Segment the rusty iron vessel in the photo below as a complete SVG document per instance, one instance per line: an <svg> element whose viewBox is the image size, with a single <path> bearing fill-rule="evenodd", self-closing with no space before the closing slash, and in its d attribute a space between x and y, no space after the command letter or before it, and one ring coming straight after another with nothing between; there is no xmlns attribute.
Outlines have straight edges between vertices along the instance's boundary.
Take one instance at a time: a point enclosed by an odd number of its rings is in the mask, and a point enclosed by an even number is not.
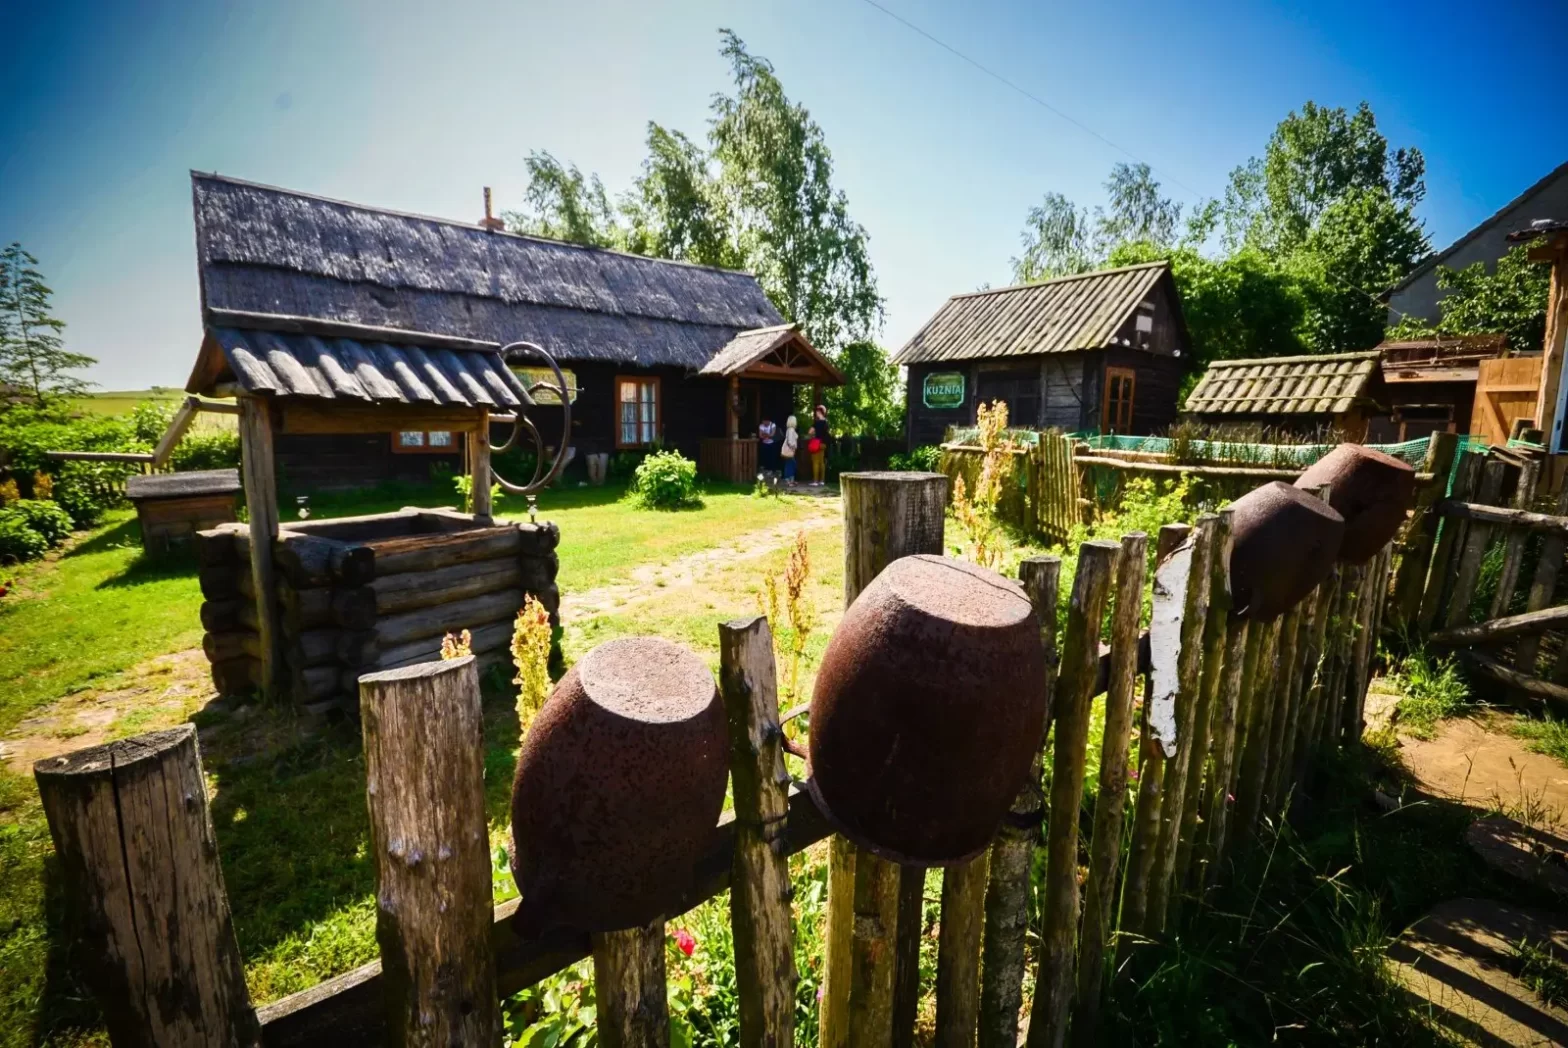
<svg viewBox="0 0 1568 1048"><path fill-rule="evenodd" d="M1233 515L1230 572L1234 614L1254 620L1268 620L1286 612L1332 574L1345 531L1345 519L1325 501L1283 482L1272 482L1253 490L1232 504Z"/></svg>
<svg viewBox="0 0 1568 1048"><path fill-rule="evenodd" d="M1294 485L1310 492L1325 484L1330 486L1328 502L1345 519L1345 532L1339 555L1341 562L1360 565L1371 559L1396 535L1414 501L1416 488L1416 472L1410 465L1385 453L1358 444L1344 443L1305 471Z"/></svg>

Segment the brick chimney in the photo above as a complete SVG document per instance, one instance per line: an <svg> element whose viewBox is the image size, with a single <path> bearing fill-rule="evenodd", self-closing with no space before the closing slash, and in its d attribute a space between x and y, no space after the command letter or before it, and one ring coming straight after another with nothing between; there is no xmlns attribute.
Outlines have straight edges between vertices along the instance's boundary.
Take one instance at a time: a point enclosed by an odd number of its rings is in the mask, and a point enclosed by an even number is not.
<svg viewBox="0 0 1568 1048"><path fill-rule="evenodd" d="M500 231L504 230L505 225L502 219L492 216L492 192L491 187L485 186L483 190L484 202L484 216L479 223L480 227L490 232Z"/></svg>

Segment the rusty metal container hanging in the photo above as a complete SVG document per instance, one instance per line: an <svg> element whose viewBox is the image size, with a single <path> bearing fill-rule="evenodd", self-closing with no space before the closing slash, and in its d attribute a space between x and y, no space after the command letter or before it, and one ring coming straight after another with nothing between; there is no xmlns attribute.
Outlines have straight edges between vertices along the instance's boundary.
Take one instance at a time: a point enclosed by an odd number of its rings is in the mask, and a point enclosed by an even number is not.
<svg viewBox="0 0 1568 1048"><path fill-rule="evenodd" d="M1232 503L1233 514L1230 571L1235 615L1257 620L1272 619L1288 610L1331 575L1345 531L1345 519L1327 503L1284 482L1273 482L1256 489Z"/></svg>
<svg viewBox="0 0 1568 1048"><path fill-rule="evenodd" d="M594 648L562 678L530 726L519 755L512 800L513 872L522 896L516 919L519 931L530 936L559 926L587 931L610 931L641 925L679 906L692 887L693 865L711 843L722 808L728 772L727 725L712 673L697 654L661 638L638 637L611 641Z"/></svg>
<svg viewBox="0 0 1568 1048"><path fill-rule="evenodd" d="M1328 502L1345 519L1345 532L1339 555L1341 562L1359 565L1369 560L1396 535L1414 501L1416 484L1415 469L1400 460L1362 445L1346 443L1339 446L1305 471L1295 484L1297 488L1310 491L1326 484L1331 485Z"/></svg>
<svg viewBox="0 0 1568 1048"><path fill-rule="evenodd" d="M831 822L853 842L893 861L922 865L952 864L974 856L988 845L1028 772L1031 756L1042 740L1046 715L1045 666L1036 616L1020 585L993 572L949 558L921 555L893 561L854 601L830 640L817 676L810 711L810 792Z"/></svg>

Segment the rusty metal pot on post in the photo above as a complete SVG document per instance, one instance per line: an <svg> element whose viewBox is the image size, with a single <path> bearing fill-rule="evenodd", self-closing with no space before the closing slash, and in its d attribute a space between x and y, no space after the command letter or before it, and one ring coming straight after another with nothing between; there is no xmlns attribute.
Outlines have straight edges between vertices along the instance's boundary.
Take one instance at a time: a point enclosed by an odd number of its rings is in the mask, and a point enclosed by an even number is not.
<svg viewBox="0 0 1568 1048"><path fill-rule="evenodd" d="M1396 535L1414 501L1416 484L1415 469L1400 460L1362 445L1347 443L1339 446L1305 471L1295 484L1298 489L1312 491L1325 484L1330 486L1329 503L1345 520L1345 530L1338 560L1351 564L1361 564L1370 560Z"/></svg>
<svg viewBox="0 0 1568 1048"><path fill-rule="evenodd" d="M723 805L728 772L727 722L712 674L699 655L660 638L638 637L611 641L594 648L561 679L531 725L519 755L512 800L513 870L522 898L515 919L520 932L530 936L561 927L596 933L638 927L680 907L693 886L693 865L711 843Z"/></svg>
<svg viewBox="0 0 1568 1048"><path fill-rule="evenodd" d="M1331 574L1345 534L1345 520L1333 507L1316 497L1283 482L1273 482L1253 490L1232 504L1233 515L1230 566L1234 614L1254 620L1269 620L1289 610Z"/></svg>
<svg viewBox="0 0 1568 1048"><path fill-rule="evenodd" d="M830 640L817 677L810 709L810 792L830 821L851 841L887 859L916 866L949 865L969 859L987 847L1027 775L1031 756L1040 745L1046 721L1045 666L1037 620L1030 602L1018 583L968 563L922 554L893 561L853 602Z"/></svg>

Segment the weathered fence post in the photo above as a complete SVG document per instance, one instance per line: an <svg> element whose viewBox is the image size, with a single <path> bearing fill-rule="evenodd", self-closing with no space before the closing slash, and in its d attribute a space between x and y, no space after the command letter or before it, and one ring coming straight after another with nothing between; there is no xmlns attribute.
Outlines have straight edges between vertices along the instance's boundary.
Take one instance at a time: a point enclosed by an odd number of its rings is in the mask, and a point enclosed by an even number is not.
<svg viewBox="0 0 1568 1048"><path fill-rule="evenodd" d="M1435 503L1445 495L1459 439L1454 433L1435 433L1430 436L1427 452L1420 471L1433 477L1417 493L1415 504L1401 547L1401 558L1392 600L1396 623L1402 627L1414 626L1420 611L1421 599L1441 519L1434 509Z"/></svg>
<svg viewBox="0 0 1568 1048"><path fill-rule="evenodd" d="M1539 557L1525 604L1525 612L1540 610L1551 603L1568 543L1559 533L1547 533L1541 540ZM1541 633L1532 633L1519 639L1516 645L1514 665L1520 672L1535 676ZM1559 516L1568 515L1568 482L1559 493L1554 513Z"/></svg>
<svg viewBox="0 0 1568 1048"><path fill-rule="evenodd" d="M669 1036L665 955L665 922L659 917L646 926L591 935L599 1043L609 1048L668 1048Z"/></svg>
<svg viewBox="0 0 1568 1048"><path fill-rule="evenodd" d="M1175 751L1167 762L1155 862L1143 931L1159 934L1165 927L1178 850L1187 778L1196 748L1193 736L1202 677L1203 642L1208 611L1211 564L1219 523L1217 515L1205 514L1192 533L1190 558L1185 570L1185 591L1180 595L1182 614L1178 636L1180 647L1175 668L1174 695Z"/></svg>
<svg viewBox="0 0 1568 1048"><path fill-rule="evenodd" d="M62 873L69 911L82 945L83 975L100 1004L114 1046L214 1045L251 1047L260 1043L260 1029L249 1000L221 873L194 728L184 725L36 762L34 774Z"/></svg>
<svg viewBox="0 0 1568 1048"><path fill-rule="evenodd" d="M1055 736L1047 840L1047 867L1045 872L1041 956L1028 1036L1028 1048L1059 1048L1064 1043L1074 986L1078 903L1077 864L1079 813L1083 784L1091 704L1097 673L1100 630L1107 597L1121 551L1116 543L1095 540L1081 546L1064 639L1059 685L1055 699Z"/></svg>
<svg viewBox="0 0 1568 1048"><path fill-rule="evenodd" d="M492 515L491 486L492 482L489 412L481 409L475 429L467 435L467 446L472 514L490 523Z"/></svg>
<svg viewBox="0 0 1568 1048"><path fill-rule="evenodd" d="M1139 734L1138 790L1135 802L1132 834L1123 887L1120 926L1123 930L1141 932L1144 927L1149 888L1157 855L1165 761L1164 750L1154 738L1150 722L1151 693L1146 689ZM1157 539L1156 565L1162 564L1189 536L1191 528L1184 524L1168 524L1161 527ZM1124 955L1130 940L1124 937L1118 942L1118 956Z"/></svg>
<svg viewBox="0 0 1568 1048"><path fill-rule="evenodd" d="M1468 620L1469 607L1479 580L1483 560L1491 542L1495 529L1494 525L1480 521L1470 521L1466 529L1462 552L1459 556L1445 622L1448 627L1460 625ZM1476 501L1486 505L1499 505L1507 467L1501 458L1491 457L1483 469L1480 491Z"/></svg>
<svg viewBox="0 0 1568 1048"><path fill-rule="evenodd" d="M1224 700L1221 695L1227 635L1231 625L1229 614L1232 604L1229 588L1229 565L1233 511L1226 509L1220 512L1213 552L1210 558L1209 605L1205 623L1201 688L1193 739L1197 747L1188 770L1176 867L1176 874L1184 886L1196 888L1202 883L1198 878L1198 820L1206 765L1218 739L1219 710ZM1229 728L1235 727L1233 714Z"/></svg>
<svg viewBox="0 0 1568 1048"><path fill-rule="evenodd" d="M1231 787L1242 730L1238 720L1243 707L1244 669L1249 654L1254 650L1250 622L1245 619L1233 619L1227 624L1223 675L1214 734L1215 758L1210 782L1203 854L1206 866L1200 883L1213 886L1219 874L1220 860L1225 851L1227 827L1232 800Z"/></svg>
<svg viewBox="0 0 1568 1048"><path fill-rule="evenodd" d="M1507 530L1505 554L1489 616L1495 619L1506 614L1517 583L1528 533L1524 528L1511 528ZM1522 463L1513 502L1514 508L1529 512L1533 503L1541 466L1540 460L1530 459Z"/></svg>
<svg viewBox="0 0 1568 1048"><path fill-rule="evenodd" d="M1277 656L1278 668L1271 687L1274 709L1271 722L1260 799L1269 811L1277 806L1277 793L1285 739L1288 734L1288 723L1294 712L1291 705L1292 681L1294 677L1302 622L1310 600L1310 594L1288 611L1283 618Z"/></svg>
<svg viewBox="0 0 1568 1048"><path fill-rule="evenodd" d="M1142 589L1147 567L1147 536L1141 532L1123 536L1116 575L1109 669L1098 787L1086 879L1072 1031L1075 1045L1096 1045L1100 1004L1105 975L1105 951L1114 913L1128 769L1132 712L1138 676L1139 623L1142 609Z"/></svg>
<svg viewBox="0 0 1568 1048"><path fill-rule="evenodd" d="M1017 1048L1018 1019L1021 1006L1032 857L1043 815L1042 758L1038 748L1030 773L992 847L986 901L978 1048ZM1047 726L1053 709L1056 678L1056 621L1061 563L1056 556L1040 556L1027 559L1019 565L1019 576L1039 620L1047 667Z"/></svg>
<svg viewBox="0 0 1568 1048"><path fill-rule="evenodd" d="M382 959L388 1037L393 1045L498 1045L501 1034L494 956L489 942L493 913L490 859L484 796L483 722L479 684L474 656L363 675L359 681L372 855L377 875L377 937Z"/></svg>
<svg viewBox="0 0 1568 1048"><path fill-rule="evenodd" d="M243 453L241 467L247 506L250 572L260 645L260 690L269 698L277 698L282 692L283 672L281 646L281 632L274 578L273 545L280 532L271 417L268 400L246 395L239 398L239 431Z"/></svg>
<svg viewBox="0 0 1568 1048"><path fill-rule="evenodd" d="M821 1043L828 1048L892 1045L898 963L918 963L918 958L900 959L897 949L899 866L836 839L831 846L826 927L826 959L821 1016ZM893 560L916 554L942 554L948 479L943 473L865 472L840 474L845 526L845 607Z"/></svg>
<svg viewBox="0 0 1568 1048"><path fill-rule="evenodd" d="M1249 722L1245 748L1242 753L1240 772L1234 792L1236 797L1235 828L1249 832L1255 828L1262 808L1262 792L1265 779L1271 726L1276 704L1273 688L1277 675L1277 655L1283 623L1283 615L1256 625L1261 635L1255 662L1249 660L1248 673L1253 679L1249 689L1249 699L1252 715Z"/></svg>
<svg viewBox="0 0 1568 1048"><path fill-rule="evenodd" d="M936 1008L934 1044L939 1048L974 1048L978 1028L981 949L985 917L984 908L989 856L988 851L967 862L944 870L936 979Z"/></svg>
<svg viewBox="0 0 1568 1048"><path fill-rule="evenodd" d="M1419 610L1419 628L1424 634L1436 626L1444 595L1452 580L1450 565L1462 552L1466 521L1451 519L1441 519L1439 532L1435 542ZM1456 501L1468 501L1479 485L1481 470L1486 457L1477 452L1469 451L1460 456L1451 496Z"/></svg>
<svg viewBox="0 0 1568 1048"><path fill-rule="evenodd" d="M721 688L729 723L732 787L737 827L730 900L739 1006L740 1042L743 1048L788 1047L794 1044L794 993L796 984L788 861L783 848L790 778L784 763L771 629L765 617L720 624Z"/></svg>

